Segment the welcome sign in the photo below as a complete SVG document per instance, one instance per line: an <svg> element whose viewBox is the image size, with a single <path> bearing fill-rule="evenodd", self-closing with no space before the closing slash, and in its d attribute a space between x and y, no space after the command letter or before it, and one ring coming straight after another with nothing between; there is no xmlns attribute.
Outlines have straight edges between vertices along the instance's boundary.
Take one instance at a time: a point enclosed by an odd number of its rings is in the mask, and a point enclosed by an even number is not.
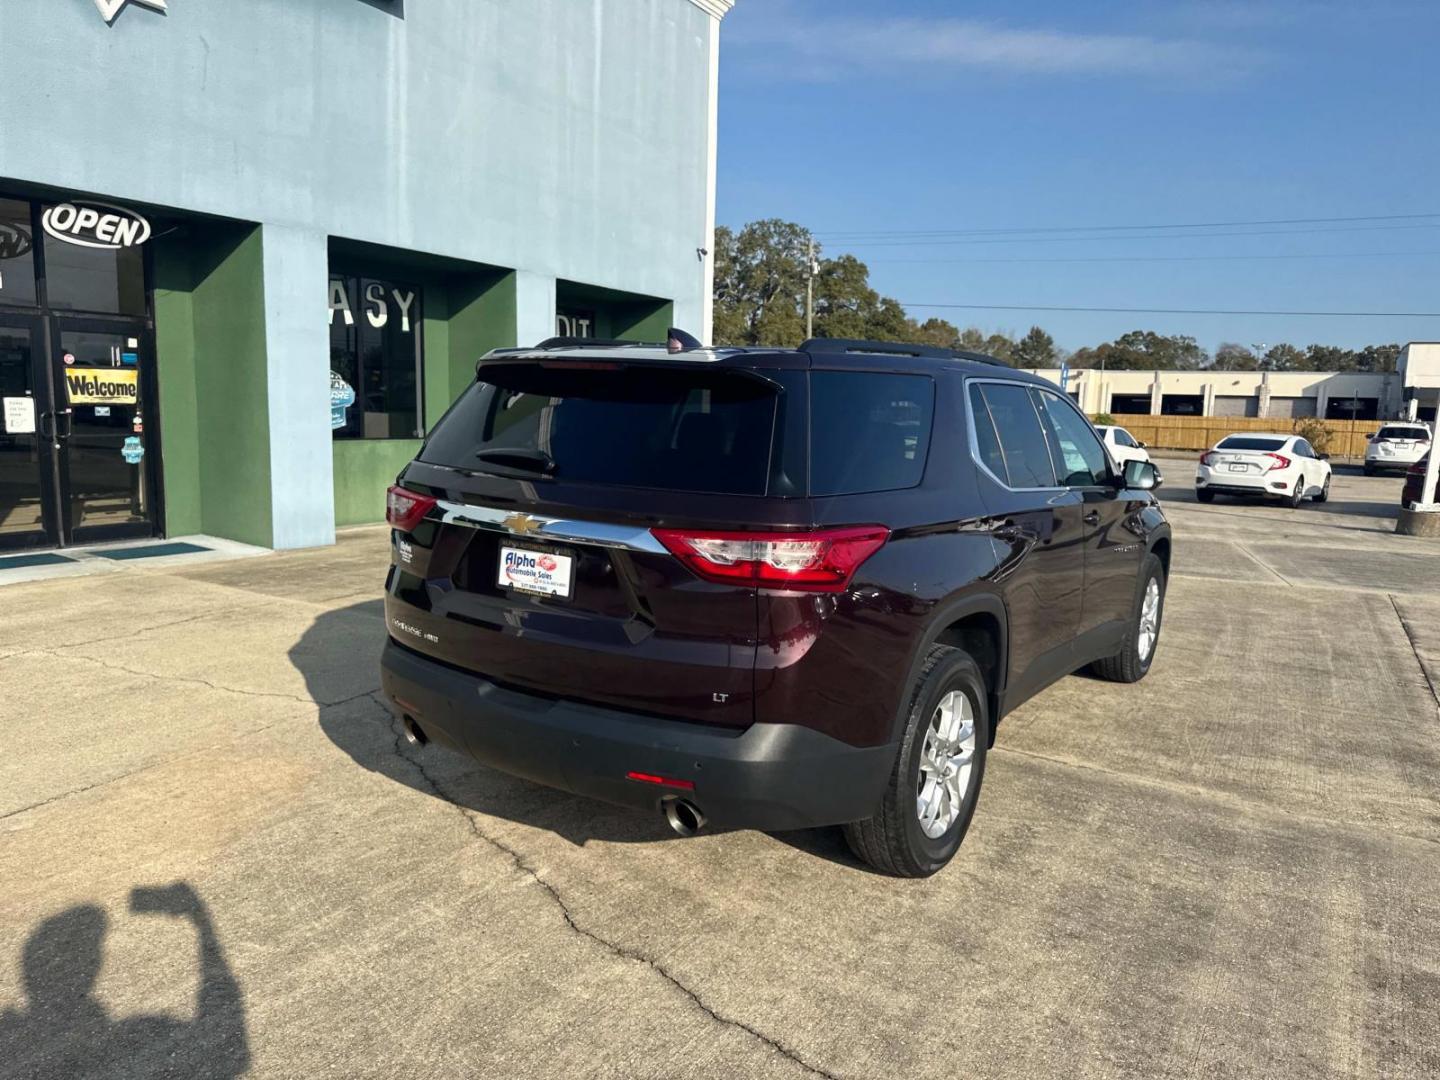
<svg viewBox="0 0 1440 1080"><path fill-rule="evenodd" d="M100 371L82 369L66 371L64 375L68 399L71 405L134 405L138 403L138 371L115 371L104 370Z"/></svg>

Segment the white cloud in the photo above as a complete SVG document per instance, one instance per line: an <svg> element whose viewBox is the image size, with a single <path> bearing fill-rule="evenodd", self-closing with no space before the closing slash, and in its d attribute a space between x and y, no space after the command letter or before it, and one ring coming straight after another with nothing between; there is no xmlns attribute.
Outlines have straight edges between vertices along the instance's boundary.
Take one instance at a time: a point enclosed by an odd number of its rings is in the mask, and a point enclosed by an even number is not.
<svg viewBox="0 0 1440 1080"><path fill-rule="evenodd" d="M806 14L783 2L764 14L738 21L726 43L743 47L751 67L762 59L768 73L807 78L841 78L856 68L951 74L974 68L1025 75L1136 76L1164 79L1231 78L1251 71L1264 59L1258 51L1233 41L1145 34L1083 33L1051 28L1005 26L996 22L952 17L831 17L817 11Z"/></svg>

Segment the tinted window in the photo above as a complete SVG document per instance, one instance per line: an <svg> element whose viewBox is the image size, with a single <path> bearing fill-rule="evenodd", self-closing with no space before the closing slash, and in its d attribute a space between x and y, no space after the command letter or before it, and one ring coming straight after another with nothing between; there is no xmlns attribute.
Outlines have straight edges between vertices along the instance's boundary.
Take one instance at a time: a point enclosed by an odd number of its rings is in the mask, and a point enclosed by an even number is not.
<svg viewBox="0 0 1440 1080"><path fill-rule="evenodd" d="M1050 445L1055 458L1056 472L1065 486L1076 487L1103 485L1109 478L1108 460L1103 447L1090 424L1073 408L1052 393L1035 392L1046 420L1051 438Z"/></svg>
<svg viewBox="0 0 1440 1080"><path fill-rule="evenodd" d="M1231 436L1218 443L1215 449L1224 450L1273 451L1281 448L1286 440L1282 438L1252 437L1246 436Z"/></svg>
<svg viewBox="0 0 1440 1080"><path fill-rule="evenodd" d="M1132 448L1137 446L1136 441L1125 429L1114 429L1114 440L1117 445Z"/></svg>
<svg viewBox="0 0 1440 1080"><path fill-rule="evenodd" d="M766 493L777 406L777 389L768 382L727 373L602 365L595 370L531 363L482 365L483 380L473 384L438 424L419 455L422 461L471 470L553 478L557 481L690 491L754 495Z"/></svg>
<svg viewBox="0 0 1440 1080"><path fill-rule="evenodd" d="M91 312L143 315L146 309L143 253L140 247L125 247L115 250L91 248L50 238L45 241L44 255L47 295L51 307Z"/></svg>
<svg viewBox="0 0 1440 1080"><path fill-rule="evenodd" d="M993 427L999 447L1002 470L997 470L987 460L986 465L1003 481L1013 488L1056 487L1055 475L1045 435L1028 390L1021 385L998 383L972 384L971 392L976 418L977 441L987 419Z"/></svg>
<svg viewBox="0 0 1440 1080"><path fill-rule="evenodd" d="M32 306L37 303L36 281L34 265L34 242L29 203L15 200L0 199L0 304L15 304Z"/></svg>
<svg viewBox="0 0 1440 1080"><path fill-rule="evenodd" d="M810 494L818 496L901 489L916 486L922 478L929 445L934 403L934 383L926 376L854 372L814 371L811 375L811 441Z"/></svg>
<svg viewBox="0 0 1440 1080"><path fill-rule="evenodd" d="M1423 428L1391 425L1380 429L1375 438L1379 439L1392 440L1429 440L1429 432Z"/></svg>
<svg viewBox="0 0 1440 1080"><path fill-rule="evenodd" d="M1313 450L1305 440L1301 439L1296 441L1294 447L1296 454L1303 457L1312 458L1315 456Z"/></svg>
<svg viewBox="0 0 1440 1080"><path fill-rule="evenodd" d="M414 438L422 435L420 372L423 366L422 295L418 285L336 274L330 278L331 424L334 438Z"/></svg>

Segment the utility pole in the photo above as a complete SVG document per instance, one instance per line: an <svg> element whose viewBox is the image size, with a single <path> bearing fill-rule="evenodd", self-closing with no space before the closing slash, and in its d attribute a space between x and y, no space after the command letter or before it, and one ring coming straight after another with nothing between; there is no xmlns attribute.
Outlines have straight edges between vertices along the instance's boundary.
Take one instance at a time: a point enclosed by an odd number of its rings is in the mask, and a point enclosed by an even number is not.
<svg viewBox="0 0 1440 1080"><path fill-rule="evenodd" d="M808 246L806 272L807 291L806 304L806 340L813 338L814 296L814 279L819 270L819 266L816 257L814 240L810 239Z"/></svg>

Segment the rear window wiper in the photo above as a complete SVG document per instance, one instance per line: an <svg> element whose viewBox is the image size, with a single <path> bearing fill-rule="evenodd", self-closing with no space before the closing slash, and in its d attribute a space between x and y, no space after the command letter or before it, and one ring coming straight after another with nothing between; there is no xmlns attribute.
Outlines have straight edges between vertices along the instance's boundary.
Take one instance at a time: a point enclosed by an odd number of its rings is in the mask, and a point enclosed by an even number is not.
<svg viewBox="0 0 1440 1080"><path fill-rule="evenodd" d="M475 457L482 461L552 475L556 472L556 462L546 451L536 449L514 448L489 448L477 451Z"/></svg>

